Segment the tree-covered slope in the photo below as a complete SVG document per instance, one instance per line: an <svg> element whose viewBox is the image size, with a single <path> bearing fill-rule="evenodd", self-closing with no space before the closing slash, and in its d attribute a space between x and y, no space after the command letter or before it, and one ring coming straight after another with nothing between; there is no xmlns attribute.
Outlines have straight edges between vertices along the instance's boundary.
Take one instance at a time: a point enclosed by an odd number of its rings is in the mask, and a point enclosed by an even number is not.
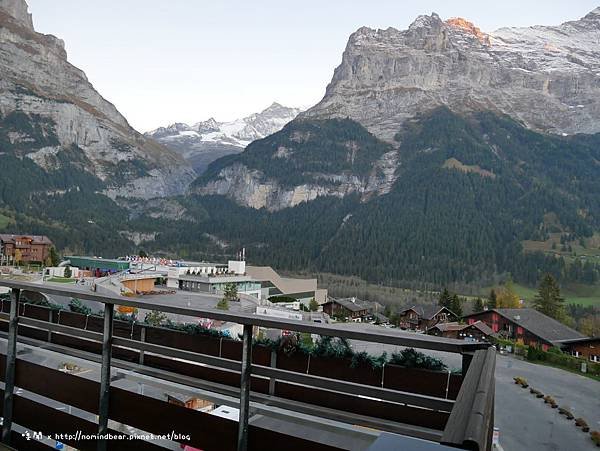
<svg viewBox="0 0 600 451"><path fill-rule="evenodd" d="M441 108L412 120L397 135L400 162L395 171L396 180L389 193L365 199L354 195L341 200L332 198L309 202L273 213L239 207L221 197L198 198L212 217L204 225L210 232L235 246L248 246L250 255L264 262L295 269L310 268L344 274L355 274L372 281L394 283L418 280L440 284L456 281L472 282L490 279L500 273L510 272L529 281L535 281L539 271L566 272L567 261L561 259L523 252L521 240L543 239L551 232L567 232L572 238L589 236L600 227L600 136L556 136L537 133L506 117L484 112L465 117ZM259 142L234 159L283 179L292 180L301 162L273 167L269 156L287 142L293 131L293 122L281 132ZM332 138L321 147L317 141L306 145L307 166L318 167L317 156L324 158L323 168L335 164L337 156L324 150L336 148L335 128L345 122L324 120ZM223 158L214 165L213 170L232 164L232 160ZM342 126L339 141L347 139ZM321 212L317 221L311 214Z"/></svg>

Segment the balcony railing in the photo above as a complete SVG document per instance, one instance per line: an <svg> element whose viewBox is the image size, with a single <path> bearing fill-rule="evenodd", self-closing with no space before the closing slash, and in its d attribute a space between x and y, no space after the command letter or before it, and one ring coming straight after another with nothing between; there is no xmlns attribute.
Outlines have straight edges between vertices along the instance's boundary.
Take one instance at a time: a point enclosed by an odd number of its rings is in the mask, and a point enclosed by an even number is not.
<svg viewBox="0 0 600 451"><path fill-rule="evenodd" d="M316 422L324 429L361 425L375 430L428 440L437 447L443 444L466 449L490 449L493 424L495 351L487 345L386 329L358 330L332 325L305 322L211 309L187 308L95 293L86 288L59 284L40 284L0 279L0 286L11 287L10 313L0 313L0 320L7 322L7 355L0 357L0 367L5 367L2 440L7 445L22 440L12 423L32 430L53 431L82 431L99 434L100 439L84 442L71 439L64 442L80 449L158 449L149 442L118 442L104 439L109 430L109 420L157 434L174 430L191 435L181 442L204 449L338 449L342 447L249 424L251 411L288 418L290 411L307 418L323 418ZM255 326L461 354L463 378L456 400L448 395L450 375L444 393L427 394L396 388L381 376L381 382L339 377L334 374L316 375L312 371L278 366L275 354L253 346L253 330ZM152 342L147 335L158 332L145 326L133 325L130 331L120 331L113 314L116 305L243 324L241 349L228 355L220 344L218 353L192 351L193 347ZM206 398L233 399L239 408L239 422L235 422L177 406L111 386L111 367L126 369L160 381L166 386L178 384L201 389ZM62 324L51 315L35 318L27 316L19 303L22 290L100 302L105 305L101 329L89 330L87 318L83 328ZM17 358L17 340L21 342L99 362L99 383ZM15 393L16 387L97 415L97 422L77 418ZM359 434L351 427L348 434ZM211 433L199 433L200 427Z"/></svg>

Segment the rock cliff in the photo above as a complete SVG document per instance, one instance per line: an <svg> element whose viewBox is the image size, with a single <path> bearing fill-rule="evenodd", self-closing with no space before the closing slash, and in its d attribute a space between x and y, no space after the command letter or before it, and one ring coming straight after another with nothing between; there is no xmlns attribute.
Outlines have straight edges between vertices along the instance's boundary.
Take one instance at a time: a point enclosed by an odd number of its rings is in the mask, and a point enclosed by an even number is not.
<svg viewBox="0 0 600 451"><path fill-rule="evenodd" d="M0 129L6 142L3 151L19 158L29 158L44 169L61 169L61 152L74 150L85 163L81 169L104 182L106 194L148 198L182 193L195 175L182 157L151 139L136 132L114 106L103 98L93 87L83 72L69 63L63 41L53 36L36 33L25 0L0 0Z"/></svg>

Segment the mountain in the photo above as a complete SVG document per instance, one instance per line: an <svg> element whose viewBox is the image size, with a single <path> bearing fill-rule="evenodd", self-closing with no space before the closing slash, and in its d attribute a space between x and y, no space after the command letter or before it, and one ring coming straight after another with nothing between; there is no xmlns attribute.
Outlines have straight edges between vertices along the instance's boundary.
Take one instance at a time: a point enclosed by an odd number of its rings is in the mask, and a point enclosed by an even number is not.
<svg viewBox="0 0 600 451"><path fill-rule="evenodd" d="M47 180L37 186L38 190L69 189L75 178L88 178L95 189L113 198L118 196L147 198L177 194L184 191L193 178L193 172L186 161L176 153L135 131L115 107L94 90L83 72L69 63L63 41L53 36L36 33L25 0L0 0L0 55L0 142L2 167L15 167L16 172L8 173L7 177L34 171ZM72 179L66 182L56 180L65 177Z"/></svg>
<svg viewBox="0 0 600 451"><path fill-rule="evenodd" d="M258 148L273 147L275 139L250 145L246 154L218 162L208 170L212 178L202 177L192 185L193 192L205 195L226 195L241 205L274 210L293 206L321 195L341 195L345 193L386 194L397 177L396 168L403 163L397 150L401 144L396 139L399 132L418 115L444 106L464 116L481 110L512 117L528 129L560 135L600 132L600 46L600 7L580 19L557 26L537 26L525 28L504 28L487 35L467 20L458 18L444 21L436 14L418 17L407 30L374 30L364 27L351 35L339 66L321 102L300 115L297 120L288 125L288 133L278 135L281 152L272 155L269 150L263 160L271 162L303 157L294 152L301 134L302 121L318 124L331 119L349 119L364 127L377 138L393 146L377 161L372 161L370 176L360 178L351 169L340 172L316 171L294 187L284 186L263 167L246 165L248 157L261 152ZM346 158L362 151L343 137L338 140L349 148ZM313 146L318 146L319 137L312 132L307 138ZM336 180L336 187L332 190L330 180Z"/></svg>
<svg viewBox="0 0 600 451"><path fill-rule="evenodd" d="M308 117L317 118L348 117L355 120L382 139L392 141L400 125L417 114L443 105L460 112L487 110L505 114L536 130L558 134L595 133L600 131L600 85L597 80L600 69L600 7L580 19L557 26L536 26L524 28L502 28L487 35L467 20L459 18L444 21L436 14L418 17L407 30L361 28L350 36L341 64L337 69L322 101L304 114Z"/></svg>
<svg viewBox="0 0 600 451"><path fill-rule="evenodd" d="M181 154L191 164L198 174L202 174L211 162L223 156L240 152L252 141L263 138L280 130L284 125L292 120L300 113L300 109L287 107L274 103L264 110L241 119L229 122L218 122L213 118L190 126L183 123L175 123L167 127L161 127L145 134L147 136L153 138Z"/></svg>
<svg viewBox="0 0 600 451"><path fill-rule="evenodd" d="M228 243L233 248L244 245L252 257L290 269L309 269L351 275L384 284L432 283L438 286L450 283L490 283L501 274L512 273L516 279L535 284L540 274L548 270L564 281L594 282L600 280L600 260L594 257L600 232L600 87L598 75L600 71L600 8L581 19L554 27L506 28L487 35L465 19L442 20L435 14L420 17L405 31L360 29L352 35L323 100L271 136L252 142L242 153L219 158L190 186L188 200L208 214L200 226L213 242ZM213 244L198 241L194 248L218 250ZM567 250L578 242L584 255ZM562 249L554 248L559 235Z"/></svg>

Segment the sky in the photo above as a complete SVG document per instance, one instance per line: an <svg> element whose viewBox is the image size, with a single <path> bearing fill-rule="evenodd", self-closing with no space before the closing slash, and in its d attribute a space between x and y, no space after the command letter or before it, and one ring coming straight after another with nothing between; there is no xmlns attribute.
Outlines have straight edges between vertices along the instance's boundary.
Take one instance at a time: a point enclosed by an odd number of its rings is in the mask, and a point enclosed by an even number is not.
<svg viewBox="0 0 600 451"><path fill-rule="evenodd" d="M491 31L504 26L552 25L579 18L600 5L600 0L506 0L491 2L476 0L403 0L308 0L298 1L276 0L112 0L92 1L70 0L27 0L37 31L57 36L65 41L70 62L84 71L97 90L108 100L112 102L136 129L143 132L175 122L193 123L213 117L220 121L232 120L262 110L275 101L287 106L308 108L321 99L336 67L340 62L349 35L360 27L405 29L418 15L436 12L443 19L459 16L472 21L484 31Z"/></svg>

